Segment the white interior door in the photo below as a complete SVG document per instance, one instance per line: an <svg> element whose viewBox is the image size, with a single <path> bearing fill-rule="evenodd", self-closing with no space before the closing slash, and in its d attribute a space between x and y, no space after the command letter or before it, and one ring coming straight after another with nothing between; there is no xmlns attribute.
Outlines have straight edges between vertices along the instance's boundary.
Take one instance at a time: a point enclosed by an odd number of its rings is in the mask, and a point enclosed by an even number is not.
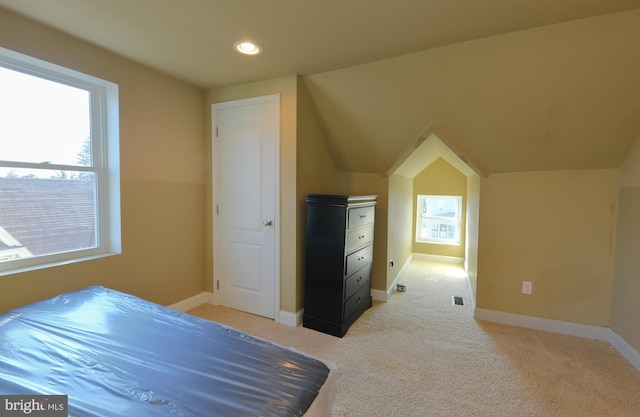
<svg viewBox="0 0 640 417"><path fill-rule="evenodd" d="M213 162L214 292L216 302L225 306L270 318L276 318L276 308L279 304L278 241L279 220L278 209L279 94L217 104L212 105L213 139Z"/></svg>

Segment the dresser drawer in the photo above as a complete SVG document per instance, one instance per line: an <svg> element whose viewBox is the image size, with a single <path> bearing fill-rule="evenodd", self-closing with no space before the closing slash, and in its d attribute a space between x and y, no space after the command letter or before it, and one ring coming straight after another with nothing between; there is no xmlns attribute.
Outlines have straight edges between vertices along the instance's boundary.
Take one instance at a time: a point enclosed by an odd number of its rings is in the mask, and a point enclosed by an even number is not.
<svg viewBox="0 0 640 417"><path fill-rule="evenodd" d="M375 210L375 206L365 207L353 208L349 209L348 219L348 223L347 227L350 229L354 229L362 226L367 224L371 224L374 222Z"/></svg>
<svg viewBox="0 0 640 417"><path fill-rule="evenodd" d="M366 284L359 290L350 298L345 302L344 311L344 321L346 321L355 313L361 309L363 303L367 303L371 296L370 293L370 285Z"/></svg>
<svg viewBox="0 0 640 417"><path fill-rule="evenodd" d="M345 281L345 288L344 299L348 299L356 292L366 283L370 281L371 267L371 263L349 277Z"/></svg>
<svg viewBox="0 0 640 417"><path fill-rule="evenodd" d="M347 235L347 253L349 253L372 242L374 234L374 227L373 223L355 230L349 231Z"/></svg>
<svg viewBox="0 0 640 417"><path fill-rule="evenodd" d="M347 256L346 261L345 272L345 276L349 276L361 269L365 266L371 263L372 259L373 251L373 245L370 245L362 249Z"/></svg>

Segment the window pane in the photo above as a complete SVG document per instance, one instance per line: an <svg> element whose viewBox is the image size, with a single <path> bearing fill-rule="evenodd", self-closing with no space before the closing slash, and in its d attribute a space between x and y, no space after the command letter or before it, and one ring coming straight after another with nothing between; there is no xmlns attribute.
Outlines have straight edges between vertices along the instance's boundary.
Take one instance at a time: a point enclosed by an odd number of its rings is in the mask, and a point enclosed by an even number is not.
<svg viewBox="0 0 640 417"><path fill-rule="evenodd" d="M0 67L0 143L0 160L36 163L49 162L54 164L91 166L89 141L90 135L90 95L89 91L25 74Z"/></svg>
<svg viewBox="0 0 640 417"><path fill-rule="evenodd" d="M442 220L424 219L422 224L421 237L431 239L438 239L455 240L456 234L457 221L454 220L450 221Z"/></svg>
<svg viewBox="0 0 640 417"><path fill-rule="evenodd" d="M33 170L25 171L14 169L12 174L6 177L0 177L0 262L12 259L52 254L96 247L96 231L95 174L88 172L42 170L33 176Z"/></svg>
<svg viewBox="0 0 640 417"><path fill-rule="evenodd" d="M423 215L427 216L436 217L450 217L454 218L458 217L458 197L425 197L424 200L426 203L426 209L427 210L423 209Z"/></svg>

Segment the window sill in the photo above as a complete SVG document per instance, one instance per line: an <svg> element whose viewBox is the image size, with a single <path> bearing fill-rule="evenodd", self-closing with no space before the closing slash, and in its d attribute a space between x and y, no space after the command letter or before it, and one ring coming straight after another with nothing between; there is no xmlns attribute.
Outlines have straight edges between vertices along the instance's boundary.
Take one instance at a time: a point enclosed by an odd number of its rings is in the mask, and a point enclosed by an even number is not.
<svg viewBox="0 0 640 417"><path fill-rule="evenodd" d="M117 255L121 252L106 252L108 253L103 253L70 259L54 261L40 264L18 267L4 270L0 270L0 277L44 269L62 266L75 263L94 260Z"/></svg>
<svg viewBox="0 0 640 417"><path fill-rule="evenodd" d="M445 246L460 246L462 245L458 242L439 241L435 240L418 240L414 241L417 243L424 244L447 245Z"/></svg>

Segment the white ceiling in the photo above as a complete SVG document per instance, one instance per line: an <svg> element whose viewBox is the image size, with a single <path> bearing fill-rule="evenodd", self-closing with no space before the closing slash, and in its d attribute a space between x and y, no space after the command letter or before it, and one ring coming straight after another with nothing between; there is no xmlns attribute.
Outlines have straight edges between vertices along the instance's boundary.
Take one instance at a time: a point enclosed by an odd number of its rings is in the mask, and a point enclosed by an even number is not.
<svg viewBox="0 0 640 417"><path fill-rule="evenodd" d="M531 170L618 168L640 131L640 0L236 0L0 0L1 6L203 88L216 88L292 74L301 74L327 133L328 144L340 171L386 173L405 159L427 126L437 126L437 137L484 174ZM240 56L232 50L232 44L243 38L261 43L265 53L254 57Z"/></svg>

